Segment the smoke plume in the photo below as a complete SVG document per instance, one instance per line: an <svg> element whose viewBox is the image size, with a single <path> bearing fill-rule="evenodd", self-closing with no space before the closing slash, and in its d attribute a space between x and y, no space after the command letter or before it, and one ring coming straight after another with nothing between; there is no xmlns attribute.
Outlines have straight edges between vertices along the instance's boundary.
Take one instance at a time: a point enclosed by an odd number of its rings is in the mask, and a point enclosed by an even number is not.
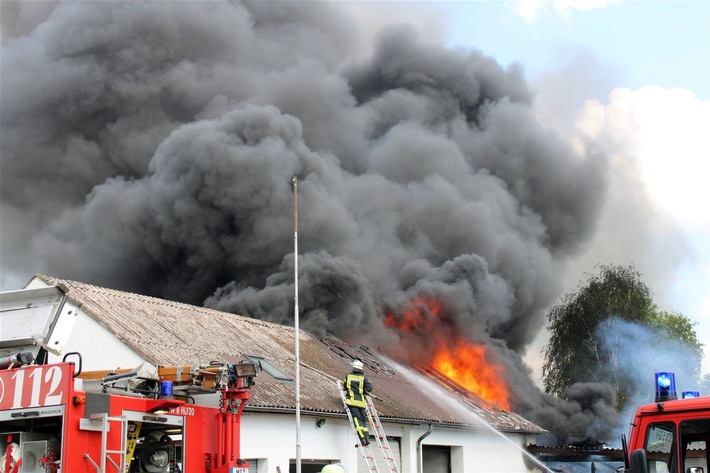
<svg viewBox="0 0 710 473"><path fill-rule="evenodd" d="M515 409L545 427L557 429L561 441L594 431L612 399L602 386L577 386L566 403L540 394L520 358L543 324L545 310L559 293L561 267L591 236L606 186L606 158L589 146L583 155L537 121L531 110L532 95L519 68L502 66L476 51L451 50L422 39L412 26L386 27L365 57L359 29L337 4L285 2L61 2L29 32L4 37L2 52L2 272L29 276L38 272L222 309L287 324L292 323L294 215L292 177L298 176L298 226L301 327L317 334L331 334L381 347L400 339L383 325L383 312L425 292L446 300L448 325L472 340L487 344L507 367Z"/></svg>
<svg viewBox="0 0 710 473"><path fill-rule="evenodd" d="M652 389L655 372L670 371L677 375L679 391L686 390L697 390L698 370L700 363L698 352L686 343L663 333L659 330L648 327L613 316L601 323L594 333L608 359L612 360L613 366L600 367L597 377L601 379L608 378L610 374L624 378L628 383L635 398L633 404L637 405L653 402L654 394Z"/></svg>

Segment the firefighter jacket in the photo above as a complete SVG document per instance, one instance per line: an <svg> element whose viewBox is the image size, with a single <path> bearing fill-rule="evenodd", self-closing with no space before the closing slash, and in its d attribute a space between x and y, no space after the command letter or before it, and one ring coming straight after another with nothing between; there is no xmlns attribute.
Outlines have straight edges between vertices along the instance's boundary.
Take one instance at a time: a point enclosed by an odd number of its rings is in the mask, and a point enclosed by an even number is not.
<svg viewBox="0 0 710 473"><path fill-rule="evenodd" d="M372 385L362 370L357 369L353 369L353 371L347 375L346 375L344 384L346 392L346 404L349 406L366 408L366 404L365 395L372 391Z"/></svg>

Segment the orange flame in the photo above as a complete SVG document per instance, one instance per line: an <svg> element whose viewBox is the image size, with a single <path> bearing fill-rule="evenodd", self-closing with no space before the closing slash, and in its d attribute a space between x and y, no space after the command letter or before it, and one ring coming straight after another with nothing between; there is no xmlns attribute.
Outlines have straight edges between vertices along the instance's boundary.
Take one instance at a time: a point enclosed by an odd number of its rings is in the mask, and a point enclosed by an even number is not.
<svg viewBox="0 0 710 473"><path fill-rule="evenodd" d="M490 363L486 359L486 348L482 345L471 345L459 340L451 347L443 345L439 345L436 350L432 362L432 367L457 383L486 401L492 403L505 410L510 410L509 396L506 384L502 376L502 366Z"/></svg>
<svg viewBox="0 0 710 473"><path fill-rule="evenodd" d="M439 319L442 307L441 302L437 300L428 298L424 296L419 296L414 300L406 303L400 312L400 316L398 319L393 312L389 312L385 315L385 319L384 323L386 327L397 328L403 331L408 332L417 329L428 329L433 327Z"/></svg>
<svg viewBox="0 0 710 473"><path fill-rule="evenodd" d="M420 295L399 309L396 314L391 311L386 314L384 323L386 327L398 329L402 333L418 332L425 335L427 344L432 345L428 359L423 362L429 366L481 398L505 410L510 410L509 395L502 366L487 360L486 346L473 344L460 339L457 335L447 335L446 325L440 321L443 310L443 303L437 299Z"/></svg>

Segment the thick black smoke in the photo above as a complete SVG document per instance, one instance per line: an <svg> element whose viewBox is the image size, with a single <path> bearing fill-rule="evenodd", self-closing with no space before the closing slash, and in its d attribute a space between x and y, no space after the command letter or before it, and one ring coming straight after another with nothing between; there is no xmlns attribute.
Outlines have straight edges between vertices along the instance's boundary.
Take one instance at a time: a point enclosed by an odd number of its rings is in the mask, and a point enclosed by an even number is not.
<svg viewBox="0 0 710 473"><path fill-rule="evenodd" d="M570 412L538 393L519 357L541 328L545 309L558 294L560 269L591 234L606 185L604 156L580 155L536 120L531 110L532 97L520 70L502 67L476 51L455 51L421 40L413 27L401 26L384 30L367 58L354 55L362 48L356 25L333 4L288 2L62 2L30 32L6 38L2 48L1 120L2 128L2 273L30 275L37 272L214 307L289 324L293 318L293 175L299 178L298 234L301 306L304 329L379 345L398 338L382 326L383 310L424 291L442 296L452 310L449 322L477 341L488 343L509 368L517 408L545 427L548 419L589 417L606 393L580 403Z"/></svg>

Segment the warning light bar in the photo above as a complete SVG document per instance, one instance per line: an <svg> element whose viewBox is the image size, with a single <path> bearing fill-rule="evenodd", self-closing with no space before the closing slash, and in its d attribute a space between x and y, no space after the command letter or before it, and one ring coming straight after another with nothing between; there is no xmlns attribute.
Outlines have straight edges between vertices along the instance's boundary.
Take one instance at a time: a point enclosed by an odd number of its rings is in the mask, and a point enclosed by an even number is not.
<svg viewBox="0 0 710 473"><path fill-rule="evenodd" d="M655 375L655 381L656 389L655 402L659 402L677 399L674 373L670 372L657 372Z"/></svg>
<svg viewBox="0 0 710 473"><path fill-rule="evenodd" d="M701 397L700 396L698 391L683 391L682 394L682 399L688 399Z"/></svg>

